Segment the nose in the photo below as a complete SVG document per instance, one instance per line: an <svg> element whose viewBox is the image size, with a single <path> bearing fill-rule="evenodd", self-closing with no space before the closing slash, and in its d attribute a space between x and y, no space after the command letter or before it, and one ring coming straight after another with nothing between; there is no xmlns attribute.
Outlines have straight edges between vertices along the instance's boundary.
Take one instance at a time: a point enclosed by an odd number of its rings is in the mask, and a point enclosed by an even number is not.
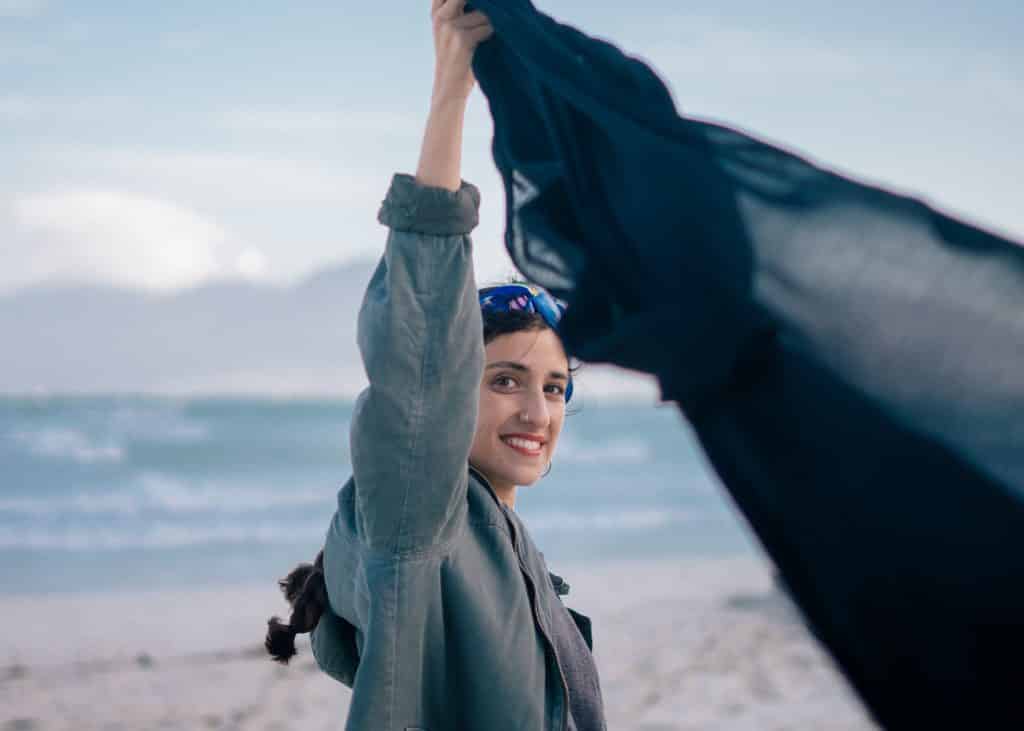
<svg viewBox="0 0 1024 731"><path fill-rule="evenodd" d="M542 390L526 389L524 393L520 404L520 420L525 424L537 429L547 429L551 419L549 408L549 403Z"/></svg>

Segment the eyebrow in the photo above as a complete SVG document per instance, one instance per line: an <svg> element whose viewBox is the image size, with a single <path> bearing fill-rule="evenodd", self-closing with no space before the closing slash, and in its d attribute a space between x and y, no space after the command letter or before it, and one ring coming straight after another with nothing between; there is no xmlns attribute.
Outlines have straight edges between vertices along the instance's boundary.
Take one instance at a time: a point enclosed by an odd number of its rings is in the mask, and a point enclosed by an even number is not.
<svg viewBox="0 0 1024 731"><path fill-rule="evenodd" d="M487 365L485 370L503 368L522 372L529 373L529 369L524 364L513 361L498 361ZM551 371L548 375L548 377L559 380L569 381L568 375L559 371Z"/></svg>

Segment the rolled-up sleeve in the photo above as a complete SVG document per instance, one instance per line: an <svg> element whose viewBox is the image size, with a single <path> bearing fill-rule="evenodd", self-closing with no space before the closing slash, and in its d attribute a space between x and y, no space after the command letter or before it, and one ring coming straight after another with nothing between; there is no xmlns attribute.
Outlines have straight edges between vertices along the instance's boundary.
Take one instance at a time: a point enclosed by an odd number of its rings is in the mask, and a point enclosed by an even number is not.
<svg viewBox="0 0 1024 731"><path fill-rule="evenodd" d="M378 217L390 229L383 257L371 279L359 313L358 342L370 386L357 399L350 432L356 501L362 538L372 548L400 553L422 551L447 540L464 517L468 457L476 424L480 378L484 366L482 328L473 270L470 232L478 222L479 192L466 182L455 192L418 185L411 176L396 175Z"/></svg>

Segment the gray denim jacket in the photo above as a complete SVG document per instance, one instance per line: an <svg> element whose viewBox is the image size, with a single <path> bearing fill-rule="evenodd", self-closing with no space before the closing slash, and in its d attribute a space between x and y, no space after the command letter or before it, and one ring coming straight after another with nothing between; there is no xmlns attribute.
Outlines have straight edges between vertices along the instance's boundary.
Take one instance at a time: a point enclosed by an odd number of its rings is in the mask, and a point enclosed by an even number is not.
<svg viewBox="0 0 1024 731"><path fill-rule="evenodd" d="M353 688L347 731L572 731L565 677L552 639L569 618L541 556L516 515L498 502L483 476L468 466L484 360L482 328L468 234L476 224L479 193L467 183L456 193L419 186L408 176L395 176L378 218L391 229L382 261L371 279L358 319L358 340L370 384L358 399L350 428L353 476L342 488L325 543L324 568L331 607L312 635L313 652L322 670ZM585 618L576 617L582 631L590 632Z"/></svg>

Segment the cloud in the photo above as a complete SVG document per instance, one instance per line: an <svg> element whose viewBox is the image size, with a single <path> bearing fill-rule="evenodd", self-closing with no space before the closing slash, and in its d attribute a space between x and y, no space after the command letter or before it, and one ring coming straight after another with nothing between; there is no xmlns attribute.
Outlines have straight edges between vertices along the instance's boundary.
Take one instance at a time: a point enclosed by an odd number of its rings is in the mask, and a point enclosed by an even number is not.
<svg viewBox="0 0 1024 731"><path fill-rule="evenodd" d="M41 148L38 155L66 170L76 167L87 170L92 179L112 180L135 187L140 181L160 191L175 190L175 197L238 203L336 203L340 200L361 198L367 194L365 176L337 172L324 163L247 155L148 149L131 149L81 145L55 145Z"/></svg>
<svg viewBox="0 0 1024 731"><path fill-rule="evenodd" d="M258 280L264 278L267 273L268 263L265 255L259 250L250 248L243 251L238 255L235 265L237 272L244 278L251 280Z"/></svg>
<svg viewBox="0 0 1024 731"><path fill-rule="evenodd" d="M196 150L180 152L173 149L40 141L18 146L9 181L0 180L0 207L5 189L22 194L57 191L127 191L150 200L169 201L230 231L230 238L218 249L218 276L236 276L286 284L318 267L368 251L376 251L384 239L376 214L393 169L403 169L400 164L377 155L359 155L355 162L336 160L343 155L323 153L321 145L303 151L306 156L287 158L290 148L280 145L281 157L268 144L248 145L245 151ZM24 222L4 221L0 209L0 261L15 260L16 265L0 268L0 290L66 276L66 268L55 267L56 249L48 250L45 267L26 264L44 237L54 238L53 228L27 236ZM262 254L263 264L254 256L239 259L249 247ZM181 277L184 286L192 284L192 277ZM153 276L140 284L150 287ZM76 262L74 272L83 270ZM103 279L96 273L89 279Z"/></svg>
<svg viewBox="0 0 1024 731"><path fill-rule="evenodd" d="M49 4L48 0L0 0L0 17L28 18L40 15L48 8Z"/></svg>
<svg viewBox="0 0 1024 731"><path fill-rule="evenodd" d="M217 250L228 237L220 226L175 203L124 192L93 190L80 190L17 196L11 206L14 229L30 244L19 248L26 252L24 279L53 278L112 282L123 285L168 290L197 283L217 272Z"/></svg>

